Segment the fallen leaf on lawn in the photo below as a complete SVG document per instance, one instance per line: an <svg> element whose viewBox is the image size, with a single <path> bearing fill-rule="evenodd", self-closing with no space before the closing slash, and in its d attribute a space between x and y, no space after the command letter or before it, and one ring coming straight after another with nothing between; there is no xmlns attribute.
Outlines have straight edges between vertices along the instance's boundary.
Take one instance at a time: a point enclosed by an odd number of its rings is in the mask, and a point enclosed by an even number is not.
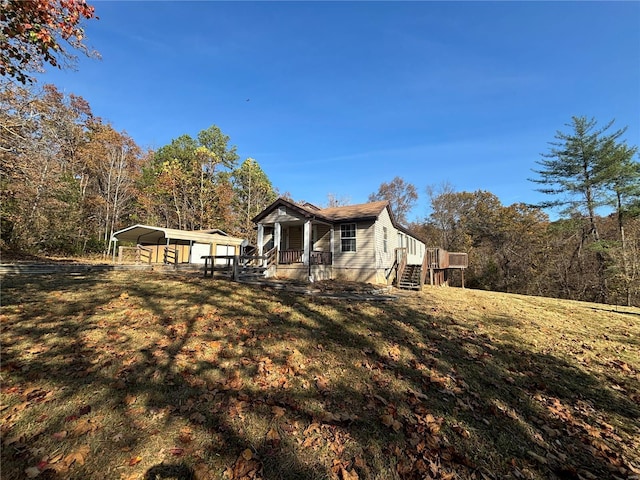
<svg viewBox="0 0 640 480"><path fill-rule="evenodd" d="M278 442L282 439L276 429L272 427L267 433L266 437L267 441L276 442Z"/></svg>
<svg viewBox="0 0 640 480"><path fill-rule="evenodd" d="M194 472L194 480L214 480L214 474L209 467L205 462L201 462L196 464L193 468Z"/></svg>
<svg viewBox="0 0 640 480"><path fill-rule="evenodd" d="M186 428L182 428L178 437L179 441L183 443L189 443L193 440L191 428L190 430L188 427L184 427Z"/></svg>
<svg viewBox="0 0 640 480"><path fill-rule="evenodd" d="M84 445L79 448L66 456L63 461L65 466L69 467L75 463L79 465L84 465L86 458L90 452L90 446Z"/></svg>
<svg viewBox="0 0 640 480"><path fill-rule="evenodd" d="M67 431L59 431L61 432L56 432L52 434L52 437L57 440L61 440L65 438L67 435Z"/></svg>
<svg viewBox="0 0 640 480"><path fill-rule="evenodd" d="M317 388L322 391L327 391L328 389L328 382L326 378L320 376L316 376L315 379Z"/></svg>
<svg viewBox="0 0 640 480"><path fill-rule="evenodd" d="M63 454L61 453L59 453L49 458L48 461L49 464L54 464L58 462L63 458Z"/></svg>
<svg viewBox="0 0 640 480"><path fill-rule="evenodd" d="M460 425L456 424L452 426L452 429L457 433L464 438L469 438L470 434L468 430L467 430L463 427Z"/></svg>
<svg viewBox="0 0 640 480"><path fill-rule="evenodd" d="M251 449L247 448L239 456L233 466L226 469L223 476L232 480L243 480L256 479L260 478L259 473L262 467L261 463L255 458Z"/></svg>
<svg viewBox="0 0 640 480"><path fill-rule="evenodd" d="M142 461L142 457L138 456L134 457L133 457L128 461L128 465L131 466L131 467L136 465Z"/></svg>
<svg viewBox="0 0 640 480"><path fill-rule="evenodd" d="M340 470L341 480L359 480L359 476L355 470L348 470L341 466Z"/></svg>
<svg viewBox="0 0 640 480"><path fill-rule="evenodd" d="M196 423L197 423L201 424L205 422L206 418L203 414L199 412L194 412L189 418Z"/></svg>
<svg viewBox="0 0 640 480"><path fill-rule="evenodd" d="M317 438L311 437L306 437L302 444L301 444L303 448L306 448L313 447L320 442L319 441Z"/></svg>
<svg viewBox="0 0 640 480"><path fill-rule="evenodd" d="M284 408L277 406L273 405L271 409L274 416L277 418L284 416L284 415L286 411Z"/></svg>
<svg viewBox="0 0 640 480"><path fill-rule="evenodd" d="M390 358L395 361L399 360L400 356L400 349L398 345L392 345L389 349L388 353Z"/></svg>
<svg viewBox="0 0 640 480"><path fill-rule="evenodd" d="M389 414L385 414L381 416L382 423L386 426L391 428L395 431L398 432L402 427L402 423L395 419Z"/></svg>
<svg viewBox="0 0 640 480"><path fill-rule="evenodd" d="M41 471L38 467L34 466L35 467L30 467L24 470L27 478L34 478L40 475Z"/></svg>
<svg viewBox="0 0 640 480"><path fill-rule="evenodd" d="M319 432L320 425L316 422L313 422L304 430L303 434L305 437L309 435L314 432Z"/></svg>
<svg viewBox="0 0 640 480"><path fill-rule="evenodd" d="M253 453L251 449L248 448L244 450L241 455L246 461L251 460L253 457Z"/></svg>
<svg viewBox="0 0 640 480"><path fill-rule="evenodd" d="M168 450L170 454L176 456L180 456L184 454L184 448L174 447Z"/></svg>
<svg viewBox="0 0 640 480"><path fill-rule="evenodd" d="M228 389L233 390L239 390L243 387L244 383L240 375L239 371L235 370L225 383L225 387Z"/></svg>
<svg viewBox="0 0 640 480"><path fill-rule="evenodd" d="M73 436L78 437L90 432L96 429L96 425L92 424L87 418L83 418L78 421L71 433Z"/></svg>

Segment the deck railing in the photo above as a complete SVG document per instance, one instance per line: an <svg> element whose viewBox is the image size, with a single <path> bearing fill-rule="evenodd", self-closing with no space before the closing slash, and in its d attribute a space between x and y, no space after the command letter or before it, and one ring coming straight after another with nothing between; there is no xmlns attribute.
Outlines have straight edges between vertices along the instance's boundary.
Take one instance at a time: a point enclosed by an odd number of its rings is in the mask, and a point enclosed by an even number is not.
<svg viewBox="0 0 640 480"><path fill-rule="evenodd" d="M449 268L468 268L468 253L453 252L449 252Z"/></svg>
<svg viewBox="0 0 640 480"><path fill-rule="evenodd" d="M458 268L468 268L468 254L461 252L449 252L440 248L428 248L425 253L426 259L426 264L427 268L437 269Z"/></svg>

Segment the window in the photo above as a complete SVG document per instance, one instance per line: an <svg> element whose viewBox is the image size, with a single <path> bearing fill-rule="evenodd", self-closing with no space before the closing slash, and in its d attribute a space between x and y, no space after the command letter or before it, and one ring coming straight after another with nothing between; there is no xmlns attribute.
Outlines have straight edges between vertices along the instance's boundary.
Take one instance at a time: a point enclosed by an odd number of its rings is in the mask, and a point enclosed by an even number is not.
<svg viewBox="0 0 640 480"><path fill-rule="evenodd" d="M387 227L383 226L383 252L386 253L388 248L387 245Z"/></svg>
<svg viewBox="0 0 640 480"><path fill-rule="evenodd" d="M356 224L341 224L341 252L356 252Z"/></svg>

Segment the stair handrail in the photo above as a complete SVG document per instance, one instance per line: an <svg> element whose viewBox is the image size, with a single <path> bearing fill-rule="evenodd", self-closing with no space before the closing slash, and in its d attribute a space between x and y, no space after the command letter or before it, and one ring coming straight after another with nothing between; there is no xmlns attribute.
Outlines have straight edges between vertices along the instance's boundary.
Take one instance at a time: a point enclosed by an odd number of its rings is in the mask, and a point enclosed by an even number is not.
<svg viewBox="0 0 640 480"><path fill-rule="evenodd" d="M426 277L428 273L428 267L427 269L428 262L428 258L427 249L425 249L425 250L421 267L420 276L420 287L422 287L426 282Z"/></svg>
<svg viewBox="0 0 640 480"><path fill-rule="evenodd" d="M277 247L273 247L264 254L265 260L265 267L268 268L275 263L278 255L278 252Z"/></svg>
<svg viewBox="0 0 640 480"><path fill-rule="evenodd" d="M396 285L399 285L403 274L407 264L407 249L403 247L401 248L396 248L395 251L396 260L398 264L396 272ZM400 258L397 257L400 253Z"/></svg>

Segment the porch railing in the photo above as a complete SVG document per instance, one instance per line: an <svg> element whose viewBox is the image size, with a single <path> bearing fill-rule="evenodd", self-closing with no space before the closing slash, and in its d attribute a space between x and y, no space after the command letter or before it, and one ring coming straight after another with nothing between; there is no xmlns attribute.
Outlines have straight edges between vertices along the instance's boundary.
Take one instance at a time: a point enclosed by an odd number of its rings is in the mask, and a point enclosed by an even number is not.
<svg viewBox="0 0 640 480"><path fill-rule="evenodd" d="M311 265L332 265L332 252L318 251L310 252L310 261Z"/></svg>
<svg viewBox="0 0 640 480"><path fill-rule="evenodd" d="M303 263L303 256L304 250L280 250L279 253L279 264L286 264Z"/></svg>
<svg viewBox="0 0 640 480"><path fill-rule="evenodd" d="M279 250L278 264L292 264L303 263L304 250ZM324 251L312 251L310 254L310 265L332 265L332 253Z"/></svg>

